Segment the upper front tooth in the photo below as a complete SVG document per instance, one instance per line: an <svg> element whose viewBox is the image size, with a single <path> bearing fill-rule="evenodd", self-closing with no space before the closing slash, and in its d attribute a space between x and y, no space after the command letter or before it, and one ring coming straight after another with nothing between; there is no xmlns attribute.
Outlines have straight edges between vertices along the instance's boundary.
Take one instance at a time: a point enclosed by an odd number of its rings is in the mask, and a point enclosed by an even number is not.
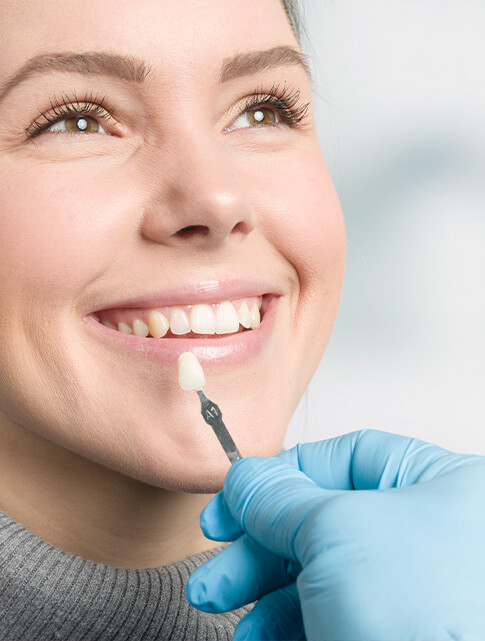
<svg viewBox="0 0 485 641"><path fill-rule="evenodd" d="M234 333L238 331L239 327L239 318L233 304L229 301L225 301L218 306L215 317L216 326L215 330L216 334Z"/></svg>
<svg viewBox="0 0 485 641"><path fill-rule="evenodd" d="M251 326L251 318L249 309L246 301L243 301L239 309L238 314L239 321L242 326L248 330Z"/></svg>
<svg viewBox="0 0 485 641"><path fill-rule="evenodd" d="M149 332L149 329L147 325L140 319L136 318L133 322L133 332L136 336L143 337L147 337Z"/></svg>
<svg viewBox="0 0 485 641"><path fill-rule="evenodd" d="M254 329L258 328L260 325L260 313L258 308L256 304L254 304L250 311L251 323L251 328Z"/></svg>
<svg viewBox="0 0 485 641"><path fill-rule="evenodd" d="M132 328L127 324L123 322L119 322L118 325L118 330L121 332L129 334L132 334Z"/></svg>
<svg viewBox="0 0 485 641"><path fill-rule="evenodd" d="M151 310L148 315L148 325L151 336L155 338L160 338L164 336L167 332L169 328L169 322L165 315L157 310Z"/></svg>
<svg viewBox="0 0 485 641"><path fill-rule="evenodd" d="M192 307L190 314L190 325L193 332L199 334L214 334L216 330L216 322L214 313L212 307L206 304L197 304Z"/></svg>
<svg viewBox="0 0 485 641"><path fill-rule="evenodd" d="M170 328L172 333L176 335L182 335L190 332L191 330L189 319L187 315L183 310L179 308L175 308L172 312L170 318Z"/></svg>
<svg viewBox="0 0 485 641"><path fill-rule="evenodd" d="M101 323L105 326L111 329L116 330L117 330L117 327L108 321L103 321L102 319Z"/></svg>

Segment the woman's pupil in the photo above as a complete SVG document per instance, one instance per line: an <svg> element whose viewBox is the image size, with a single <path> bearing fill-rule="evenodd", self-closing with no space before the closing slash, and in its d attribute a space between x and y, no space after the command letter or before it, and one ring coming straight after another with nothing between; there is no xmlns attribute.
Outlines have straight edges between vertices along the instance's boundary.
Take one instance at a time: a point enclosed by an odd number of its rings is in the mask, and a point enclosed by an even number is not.
<svg viewBox="0 0 485 641"><path fill-rule="evenodd" d="M81 131L85 131L88 127L88 123L86 119L84 118L79 118L77 121L77 126Z"/></svg>
<svg viewBox="0 0 485 641"><path fill-rule="evenodd" d="M271 109L264 108L266 109L258 109L252 112L252 117L255 122L259 124L261 124L267 116L273 116L273 120L269 122L274 122L274 114Z"/></svg>

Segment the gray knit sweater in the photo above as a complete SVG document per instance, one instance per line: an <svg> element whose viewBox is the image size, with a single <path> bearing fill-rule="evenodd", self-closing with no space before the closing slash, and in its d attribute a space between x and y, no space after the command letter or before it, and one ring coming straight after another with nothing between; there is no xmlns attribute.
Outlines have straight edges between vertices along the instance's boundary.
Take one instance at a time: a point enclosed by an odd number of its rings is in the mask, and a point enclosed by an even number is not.
<svg viewBox="0 0 485 641"><path fill-rule="evenodd" d="M87 560L67 553L43 540L0 511L0 641L223 641L232 639L235 627L241 617L249 611L250 606L228 613L213 615L201 612L191 607L184 597L185 583L193 570L218 552L220 548L193 556L167 566L145 569L121 569Z"/></svg>

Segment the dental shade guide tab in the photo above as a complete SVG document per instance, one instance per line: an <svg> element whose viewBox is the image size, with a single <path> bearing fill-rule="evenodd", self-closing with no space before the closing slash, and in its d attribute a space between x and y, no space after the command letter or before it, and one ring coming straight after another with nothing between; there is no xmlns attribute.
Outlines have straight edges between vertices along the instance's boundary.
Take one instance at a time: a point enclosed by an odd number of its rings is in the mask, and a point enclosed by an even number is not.
<svg viewBox="0 0 485 641"><path fill-rule="evenodd" d="M178 359L178 379L180 387L185 391L193 391L202 390L202 389L206 382L205 376L201 366L196 356L190 352L183 352Z"/></svg>
<svg viewBox="0 0 485 641"><path fill-rule="evenodd" d="M202 368L196 356L189 352L183 352L178 359L178 378L181 388L186 391L196 391L201 402L201 414L207 424L211 426L226 454L231 464L242 458L240 453L222 419L222 413L218 405L212 402L205 394L202 388L206 381Z"/></svg>

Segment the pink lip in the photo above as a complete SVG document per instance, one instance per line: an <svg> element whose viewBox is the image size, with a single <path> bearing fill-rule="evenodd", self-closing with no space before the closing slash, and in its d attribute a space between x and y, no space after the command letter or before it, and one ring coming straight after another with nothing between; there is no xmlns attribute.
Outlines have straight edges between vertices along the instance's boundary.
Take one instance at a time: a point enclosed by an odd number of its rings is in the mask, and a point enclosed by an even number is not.
<svg viewBox="0 0 485 641"><path fill-rule="evenodd" d="M193 283L184 283L176 287L153 293L137 298L127 299L117 302L110 303L103 307L92 311L98 311L102 309L139 308L146 308L201 303L213 303L253 296L261 296L265 294L282 295L282 291L267 283L247 281L229 281L225 282L210 280Z"/></svg>
<svg viewBox="0 0 485 641"><path fill-rule="evenodd" d="M220 301L259 295L263 295L263 317L259 328L223 336L214 336L195 338L143 338L113 330L99 323L94 312L87 315L83 319L87 327L105 341L111 342L117 350L126 349L161 364L175 366L181 353L188 351L194 353L204 366L233 366L242 364L259 355L269 341L275 324L278 302L282 293L276 292L274 287L263 284L237 282L223 284L215 281L206 281L202 283L184 285L175 289L134 299L124 300L120 303L115 303L109 308L136 308Z"/></svg>

